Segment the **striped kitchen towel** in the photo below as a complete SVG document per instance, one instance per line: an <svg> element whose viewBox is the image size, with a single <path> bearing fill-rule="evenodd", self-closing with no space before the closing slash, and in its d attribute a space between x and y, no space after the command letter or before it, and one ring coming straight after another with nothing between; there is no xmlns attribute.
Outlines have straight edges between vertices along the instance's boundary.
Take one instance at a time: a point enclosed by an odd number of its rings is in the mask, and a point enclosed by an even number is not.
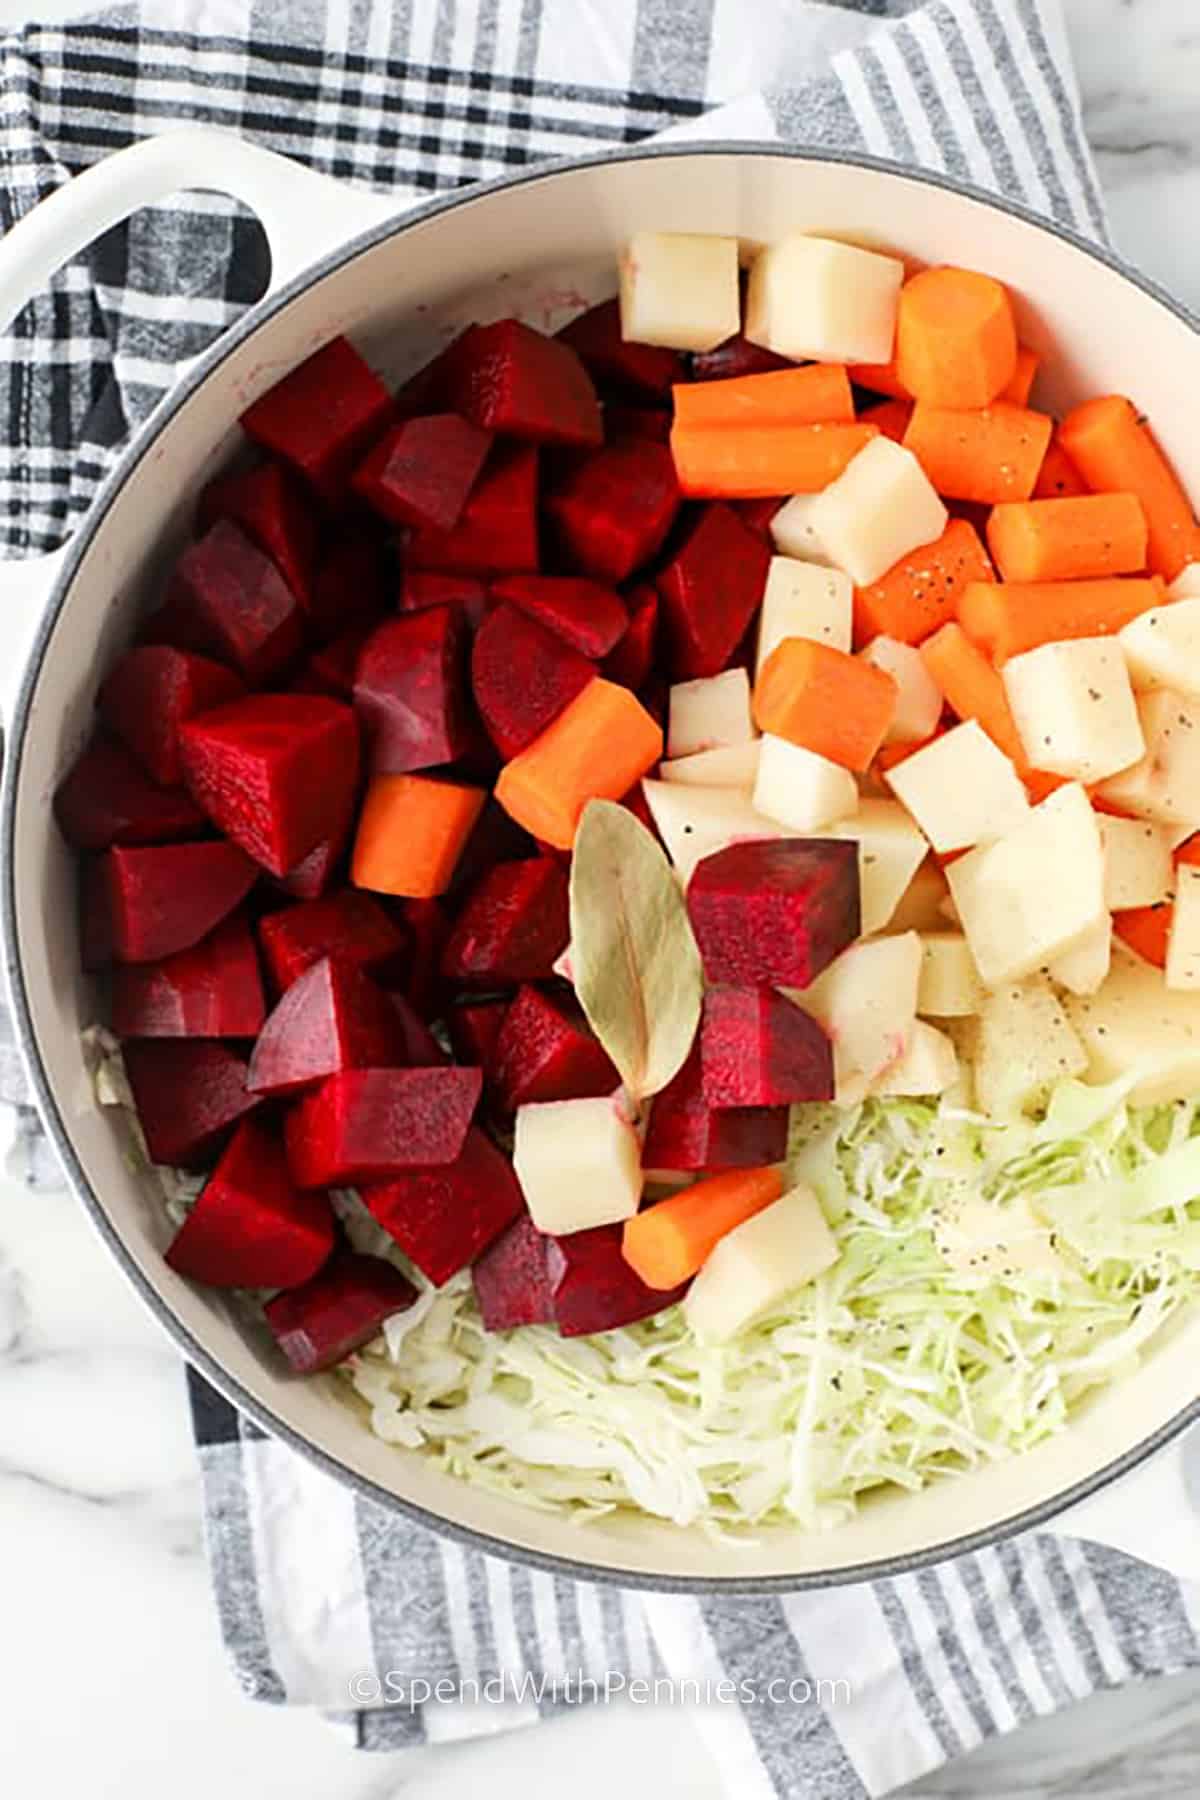
<svg viewBox="0 0 1200 1800"><path fill-rule="evenodd" d="M327 1710L367 1749L398 1748L532 1723L622 1681L691 1678L728 1700L696 1711L732 1795L840 1800L887 1792L988 1738L1100 1688L1200 1661L1199 1597L1163 1574L1112 1552L1042 1534L879 1583L760 1600L703 1600L599 1588L499 1561L427 1533L340 1487L246 1421L196 1377L192 1389L217 1605L229 1653L248 1696ZM300 9L280 0L150 0L67 28L32 28L3 42L0 203L6 223L70 174L122 143L185 119L229 125L324 172L414 199L539 159L633 142L661 130L834 145L921 164L1016 198L1080 232L1105 237L1104 212L1085 142L1061 19L1048 0L932 0L924 5L745 0L315 0ZM254 222L222 198L188 196L151 208L92 248L19 322L0 355L0 404L9 426L0 454L0 527L11 555L51 548L87 506L126 433L171 382L173 368L252 303L266 278L264 245ZM30 1180L55 1179L0 1031L0 1095L15 1102ZM505 1698L479 1707L423 1694L438 1678Z"/></svg>

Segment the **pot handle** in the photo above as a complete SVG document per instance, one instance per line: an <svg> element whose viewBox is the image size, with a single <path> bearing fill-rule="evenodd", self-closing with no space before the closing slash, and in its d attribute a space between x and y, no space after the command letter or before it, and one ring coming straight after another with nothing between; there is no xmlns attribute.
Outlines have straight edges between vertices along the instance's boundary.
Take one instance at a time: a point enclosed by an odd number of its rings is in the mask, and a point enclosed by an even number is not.
<svg viewBox="0 0 1200 1800"><path fill-rule="evenodd" d="M1179 1433L1164 1448L1127 1475L1055 1518L1049 1528L1056 1533L1088 1540L1113 1548L1161 1568L1183 1581L1200 1582L1200 1426Z"/></svg>

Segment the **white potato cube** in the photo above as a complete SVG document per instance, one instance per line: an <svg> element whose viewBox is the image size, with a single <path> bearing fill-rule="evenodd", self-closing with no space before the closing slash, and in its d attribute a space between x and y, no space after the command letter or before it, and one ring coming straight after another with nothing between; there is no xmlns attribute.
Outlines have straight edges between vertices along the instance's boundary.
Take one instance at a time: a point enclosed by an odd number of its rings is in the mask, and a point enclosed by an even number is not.
<svg viewBox="0 0 1200 1800"><path fill-rule="evenodd" d="M794 560L790 557L776 555L770 562L760 617L756 663L756 676L774 650L787 638L798 637L816 641L848 653L852 642L853 588L849 577L844 572Z"/></svg>
<svg viewBox="0 0 1200 1800"><path fill-rule="evenodd" d="M627 341L694 351L709 351L740 330L740 304L737 238L708 235L643 231L635 234L623 250L619 265L619 298L622 337Z"/></svg>
<svg viewBox="0 0 1200 1800"><path fill-rule="evenodd" d="M515 1171L534 1225L545 1234L561 1235L625 1220L637 1211L642 1189L639 1135L612 1096L524 1105L517 1109L513 1158Z"/></svg>
<svg viewBox="0 0 1200 1800"><path fill-rule="evenodd" d="M1187 599L1200 598L1200 562L1189 562L1184 567L1167 588L1168 597L1172 601Z"/></svg>
<svg viewBox="0 0 1200 1800"><path fill-rule="evenodd" d="M1200 992L1168 989L1161 970L1118 948L1109 977L1097 994L1089 998L1067 998L1064 1003L1072 1024L1088 1052L1090 1077L1102 1083L1136 1072L1137 1079L1128 1096L1132 1104L1152 1105L1192 1097L1200 1087Z"/></svg>
<svg viewBox="0 0 1200 1800"><path fill-rule="evenodd" d="M1200 695L1200 586L1196 586L1191 596L1167 605L1155 607L1135 618L1118 633L1118 643L1124 653L1133 685L1141 691L1164 687L1195 697Z"/></svg>
<svg viewBox="0 0 1200 1800"><path fill-rule="evenodd" d="M698 1337L713 1342L727 1341L798 1287L816 1278L835 1263L840 1252L813 1189L799 1184L717 1241L682 1302L687 1323Z"/></svg>
<svg viewBox="0 0 1200 1800"><path fill-rule="evenodd" d="M776 548L783 556L832 567L833 559L821 541L812 522L812 511L819 493L801 493L790 498L773 516L770 523L770 532Z"/></svg>
<svg viewBox="0 0 1200 1800"><path fill-rule="evenodd" d="M1100 785L1099 794L1136 816L1168 824L1200 824L1200 698L1186 696L1171 689L1159 688L1138 696L1137 707L1146 748L1145 757Z"/></svg>
<svg viewBox="0 0 1200 1800"><path fill-rule="evenodd" d="M750 341L791 359L881 363L890 360L894 343L899 290L904 278L904 265L897 259L819 236L795 235L765 248L754 260L749 275L744 332Z"/></svg>
<svg viewBox="0 0 1200 1800"><path fill-rule="evenodd" d="M643 793L668 853L684 885L689 881L697 862L735 842L795 836L791 830L755 811L745 790L730 788L702 788L647 779L643 780Z"/></svg>
<svg viewBox="0 0 1200 1800"><path fill-rule="evenodd" d="M879 1097L924 1096L940 1095L954 1085L959 1073L957 1052L949 1036L918 1018L914 1024L908 1048L904 1055L872 1084L872 1092Z"/></svg>
<svg viewBox="0 0 1200 1800"><path fill-rule="evenodd" d="M1146 749L1122 649L1109 638L1082 638L1048 643L1007 660L1002 672L1007 697L1028 761L1037 768L1092 784L1136 763Z"/></svg>
<svg viewBox="0 0 1200 1800"><path fill-rule="evenodd" d="M930 737L937 728L944 700L917 648L885 635L879 635L862 651L863 659L891 675L897 686L898 696L892 720L885 737L885 742L911 742Z"/></svg>
<svg viewBox="0 0 1200 1800"><path fill-rule="evenodd" d="M741 789L750 792L757 776L760 753L760 740L699 752L663 762L658 772L662 780L688 786Z"/></svg>
<svg viewBox="0 0 1200 1800"><path fill-rule="evenodd" d="M1088 995L1097 992L1107 977L1111 966L1112 934L1111 920L1106 918L1068 950L1051 959L1047 966L1047 972L1052 981L1076 995Z"/></svg>
<svg viewBox="0 0 1200 1800"><path fill-rule="evenodd" d="M965 1017L975 1014L982 1002L984 990L966 938L962 933L941 930L921 933L922 959L916 1011L922 1016L942 1019Z"/></svg>
<svg viewBox="0 0 1200 1800"><path fill-rule="evenodd" d="M1003 1205L968 1191L950 1207L939 1210L934 1222L934 1240L947 1265L960 1275L974 1275L988 1279L1044 1274L1064 1278L1071 1272L1055 1249L1051 1229L1036 1217L1025 1195L1020 1193Z"/></svg>
<svg viewBox="0 0 1200 1800"><path fill-rule="evenodd" d="M800 832L812 831L852 815L860 803L857 784L851 772L821 755L767 733L761 740L759 770L751 801L756 811Z"/></svg>
<svg viewBox="0 0 1200 1800"><path fill-rule="evenodd" d="M1005 983L986 996L980 1008L974 1072L977 1102L981 1110L996 1118L1018 1113L1043 1100L1046 1090L1059 1080L1082 1073L1089 1063L1086 1052L1052 986L1040 975L1023 983Z"/></svg>
<svg viewBox="0 0 1200 1800"><path fill-rule="evenodd" d="M893 931L917 930L923 933L944 931L946 916L942 910L943 903L948 897L948 888L942 868L931 856L921 861L899 897L889 918L883 922L890 924ZM917 831L905 810L898 802L890 802L896 813ZM923 834L917 833L924 844Z"/></svg>
<svg viewBox="0 0 1200 1800"><path fill-rule="evenodd" d="M714 676L675 684L670 688L667 752L671 759L752 742L756 734L751 714L751 692L747 670L737 667Z"/></svg>
<svg viewBox="0 0 1200 1800"><path fill-rule="evenodd" d="M1028 796L1012 762L973 719L957 726L893 766L884 778L939 853L946 853L1002 837L1030 815Z"/></svg>
<svg viewBox="0 0 1200 1800"><path fill-rule="evenodd" d="M974 849L950 864L946 871L950 891L983 981L990 987L1021 979L1072 947L1104 921L1103 856L1097 819L1084 788L1071 783L1055 791L1000 840Z"/></svg>
<svg viewBox="0 0 1200 1800"><path fill-rule="evenodd" d="M893 916L927 854L929 843L903 807L894 800L867 798L860 801L857 812L819 835L854 840L859 844L860 924L863 935L877 932L893 921ZM944 882L938 892L945 893Z"/></svg>
<svg viewBox="0 0 1200 1800"><path fill-rule="evenodd" d="M858 586L867 586L877 581L909 551L940 538L948 521L947 509L912 452L887 437L879 436L866 443L841 474L818 495L812 510L812 526L837 566L846 570Z"/></svg>
<svg viewBox="0 0 1200 1800"><path fill-rule="evenodd" d="M847 948L805 990L786 990L789 997L823 1025L846 1072L858 1072L872 1081L906 1054L915 1022L922 953L919 934L911 932L901 935L859 940Z"/></svg>
<svg viewBox="0 0 1200 1800"><path fill-rule="evenodd" d="M1165 980L1168 989L1183 991L1200 990L1200 868L1181 864L1176 871L1177 887L1168 939Z"/></svg>
<svg viewBox="0 0 1200 1800"><path fill-rule="evenodd" d="M1097 814L1104 855L1104 887L1106 907L1111 911L1154 905L1169 897L1174 887L1174 865L1171 853L1170 834L1154 823L1138 819Z"/></svg>

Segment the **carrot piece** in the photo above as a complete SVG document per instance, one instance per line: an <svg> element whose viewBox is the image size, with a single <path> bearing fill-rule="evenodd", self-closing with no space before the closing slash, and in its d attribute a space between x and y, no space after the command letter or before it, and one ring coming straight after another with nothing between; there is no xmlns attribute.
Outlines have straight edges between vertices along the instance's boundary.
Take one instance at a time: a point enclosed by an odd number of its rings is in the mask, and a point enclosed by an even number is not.
<svg viewBox="0 0 1200 1800"><path fill-rule="evenodd" d="M879 775L884 774L911 755L933 743L941 734L940 730L923 739L912 741L885 743L876 754L872 766L872 772Z"/></svg>
<svg viewBox="0 0 1200 1800"><path fill-rule="evenodd" d="M1146 567L1147 525L1141 503L1133 494L1115 493L1003 503L994 507L987 525L987 543L1004 582L1032 582L1092 578L1136 573Z"/></svg>
<svg viewBox="0 0 1200 1800"><path fill-rule="evenodd" d="M1018 342L1010 298L1003 284L991 277L974 271L945 266L923 270L908 280L899 294L895 354L897 377L914 398L933 407L966 410L989 407L1013 379L1017 368Z"/></svg>
<svg viewBox="0 0 1200 1800"><path fill-rule="evenodd" d="M1171 582L1187 562L1200 559L1200 527L1187 494L1144 420L1138 414L1130 400L1122 396L1106 396L1084 403L1068 415L1059 428L1061 443L1091 489L1100 492L1132 492L1142 501L1149 532L1148 567Z"/></svg>
<svg viewBox="0 0 1200 1800"><path fill-rule="evenodd" d="M955 617L959 598L969 582L993 579L992 565L975 528L966 519L951 520L940 538L907 554L873 585L854 590L854 622L857 641L862 644L881 634L915 645Z"/></svg>
<svg viewBox="0 0 1200 1800"><path fill-rule="evenodd" d="M496 800L532 835L560 849L571 849L582 810L591 798L618 800L662 757L662 730L626 687L598 678L591 681L541 735L505 765L495 787Z"/></svg>
<svg viewBox="0 0 1200 1800"><path fill-rule="evenodd" d="M922 658L949 706L960 720L974 719L1022 773L1026 771L1027 763L1002 680L982 652L956 621L945 625L920 646Z"/></svg>
<svg viewBox="0 0 1200 1800"><path fill-rule="evenodd" d="M485 790L419 775L396 774L376 776L369 783L361 810L353 852L351 878L357 887L413 899L431 898L446 891L459 856L486 800Z"/></svg>
<svg viewBox="0 0 1200 1800"><path fill-rule="evenodd" d="M702 1180L644 1210L625 1222L622 1237L622 1256L646 1285L654 1290L670 1290L698 1272L719 1239L778 1199L783 1191L783 1177L776 1167L737 1169Z"/></svg>
<svg viewBox="0 0 1200 1800"><path fill-rule="evenodd" d="M911 400L912 396L899 378L894 357L887 364L853 364L848 367L848 374L852 383L871 392L883 394L896 399Z"/></svg>
<svg viewBox="0 0 1200 1800"><path fill-rule="evenodd" d="M853 422L855 415L853 396L844 364L814 364L735 378L673 386L674 419L685 428L727 428L800 425L821 422Z"/></svg>
<svg viewBox="0 0 1200 1800"><path fill-rule="evenodd" d="M1166 965L1168 943L1174 911L1173 902L1163 901L1153 905L1113 912L1112 919L1114 933L1129 947L1146 961L1160 968Z"/></svg>
<svg viewBox="0 0 1200 1800"><path fill-rule="evenodd" d="M1018 346L1016 365L1012 379L998 395L997 399L1022 407L1026 407L1041 360L1037 353L1024 346Z"/></svg>
<svg viewBox="0 0 1200 1800"><path fill-rule="evenodd" d="M1047 449L1033 492L1033 498L1062 498L1090 493L1088 486L1062 445L1056 431Z"/></svg>
<svg viewBox="0 0 1200 1800"><path fill-rule="evenodd" d="M981 410L968 411L939 408L918 401L903 442L917 457L934 487L946 498L990 504L1030 498L1051 437L1054 422L1047 415L999 401Z"/></svg>
<svg viewBox="0 0 1200 1800"><path fill-rule="evenodd" d="M761 730L784 738L858 773L865 772L879 748L892 718L898 694L896 683L886 671L833 647L806 639L788 638L775 649L759 673L753 696L754 716Z"/></svg>
<svg viewBox="0 0 1200 1800"><path fill-rule="evenodd" d="M1049 642L1105 635L1117 632L1142 613L1167 601L1162 578L1115 577L1096 580L969 584L959 603L959 622L968 635L988 653L999 667L1013 656Z"/></svg>
<svg viewBox="0 0 1200 1800"><path fill-rule="evenodd" d="M1196 833L1187 839L1184 843L1177 847L1174 853L1174 859L1175 865L1200 866L1200 833Z"/></svg>
<svg viewBox="0 0 1200 1800"><path fill-rule="evenodd" d="M676 422L671 428L670 445L680 488L687 495L718 498L757 498L819 491L838 477L868 441L880 434L875 426L865 423L814 423L790 426L756 426L742 429L693 427Z"/></svg>
<svg viewBox="0 0 1200 1800"><path fill-rule="evenodd" d="M894 398L872 408L864 415L863 422L873 425L883 435L898 443L902 443L912 414L912 402L904 399Z"/></svg>

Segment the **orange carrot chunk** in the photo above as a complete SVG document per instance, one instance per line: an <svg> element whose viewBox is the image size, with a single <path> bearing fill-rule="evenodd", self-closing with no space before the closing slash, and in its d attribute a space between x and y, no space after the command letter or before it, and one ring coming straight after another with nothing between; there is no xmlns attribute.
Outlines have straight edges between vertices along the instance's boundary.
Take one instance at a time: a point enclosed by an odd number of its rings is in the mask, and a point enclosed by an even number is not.
<svg viewBox="0 0 1200 1800"><path fill-rule="evenodd" d="M1136 573L1146 567L1147 525L1141 502L1133 494L1115 493L1003 503L993 509L987 525L987 543L1004 582L1036 582L1104 577Z"/></svg>
<svg viewBox="0 0 1200 1800"><path fill-rule="evenodd" d="M1176 865L1200 866L1200 833L1195 833L1174 851L1174 861Z"/></svg>
<svg viewBox="0 0 1200 1800"><path fill-rule="evenodd" d="M969 520L952 519L940 538L907 554L873 585L856 589L854 599L855 640L864 645L880 633L908 644L917 644L955 617L959 599L969 582L992 580L993 569L977 532Z"/></svg>
<svg viewBox="0 0 1200 1800"><path fill-rule="evenodd" d="M1024 774L1026 760L1002 680L980 649L966 634L958 622L945 625L920 646L921 656L948 705L960 720L974 719Z"/></svg>
<svg viewBox="0 0 1200 1800"><path fill-rule="evenodd" d="M882 742L894 713L898 692L896 682L885 671L833 647L806 639L788 638L777 647L759 673L754 692L754 716L761 730L779 736L856 772L865 773Z"/></svg>
<svg viewBox="0 0 1200 1800"><path fill-rule="evenodd" d="M674 421L685 428L733 428L798 425L825 422L852 422L856 414L849 380L844 364L814 364L735 378L673 386Z"/></svg>
<svg viewBox="0 0 1200 1800"><path fill-rule="evenodd" d="M1131 492L1142 501L1149 530L1148 567L1172 581L1187 562L1200 559L1200 527L1185 491L1144 420L1140 418L1131 401L1123 396L1107 396L1088 401L1070 413L1059 428L1061 443L1091 489L1097 492Z"/></svg>
<svg viewBox="0 0 1200 1800"><path fill-rule="evenodd" d="M1018 344L1011 303L1005 286L990 276L952 266L923 270L906 281L899 295L896 342L896 369L899 380L916 400L934 407L965 410L989 407L1013 380L1017 370Z"/></svg>
<svg viewBox="0 0 1200 1800"><path fill-rule="evenodd" d="M969 584L959 604L959 621L966 633L989 654L998 667L1011 657L1049 642L1105 635L1117 632L1136 617L1167 599L1161 577L1131 577L1073 581Z"/></svg>
<svg viewBox="0 0 1200 1800"><path fill-rule="evenodd" d="M647 1286L657 1290L671 1289L698 1272L719 1239L778 1199L783 1191L783 1179L777 1167L737 1169L701 1181L644 1210L625 1222L622 1237L622 1256Z"/></svg>
<svg viewBox="0 0 1200 1800"><path fill-rule="evenodd" d="M671 428L670 443L680 489L690 496L738 499L761 498L821 490L839 476L868 441L880 434L875 426L865 423L823 423L754 426L747 428L692 426L677 421Z"/></svg>
<svg viewBox="0 0 1200 1800"><path fill-rule="evenodd" d="M593 798L618 799L662 757L662 730L628 689L599 678L591 681L541 735L505 765L495 787L496 800L532 835L560 849L571 849L583 807Z"/></svg>
<svg viewBox="0 0 1200 1800"><path fill-rule="evenodd" d="M863 422L871 424L883 435L898 443L902 443L912 415L912 402L895 397L873 407L864 415Z"/></svg>
<svg viewBox="0 0 1200 1800"><path fill-rule="evenodd" d="M1090 489L1062 445L1056 431L1047 449L1034 489L1033 498L1062 498L1090 493Z"/></svg>
<svg viewBox="0 0 1200 1800"><path fill-rule="evenodd" d="M918 401L903 442L917 457L933 485L945 498L989 504L1030 498L1049 443L1054 422L1046 415L999 401L979 411L941 409Z"/></svg>
<svg viewBox="0 0 1200 1800"><path fill-rule="evenodd" d="M852 383L871 392L883 394L896 399L911 400L912 396L900 380L897 373L895 356L887 364L854 364L849 366L848 374Z"/></svg>
<svg viewBox="0 0 1200 1800"><path fill-rule="evenodd" d="M432 898L446 891L460 854L484 804L485 790L419 775L380 775L370 781L360 814L352 859L351 879L357 887L410 898Z"/></svg>
<svg viewBox="0 0 1200 1800"><path fill-rule="evenodd" d="M1174 911L1173 902L1163 901L1153 905L1118 911L1112 915L1114 933L1129 947L1146 961L1160 968L1165 968L1169 938Z"/></svg>

